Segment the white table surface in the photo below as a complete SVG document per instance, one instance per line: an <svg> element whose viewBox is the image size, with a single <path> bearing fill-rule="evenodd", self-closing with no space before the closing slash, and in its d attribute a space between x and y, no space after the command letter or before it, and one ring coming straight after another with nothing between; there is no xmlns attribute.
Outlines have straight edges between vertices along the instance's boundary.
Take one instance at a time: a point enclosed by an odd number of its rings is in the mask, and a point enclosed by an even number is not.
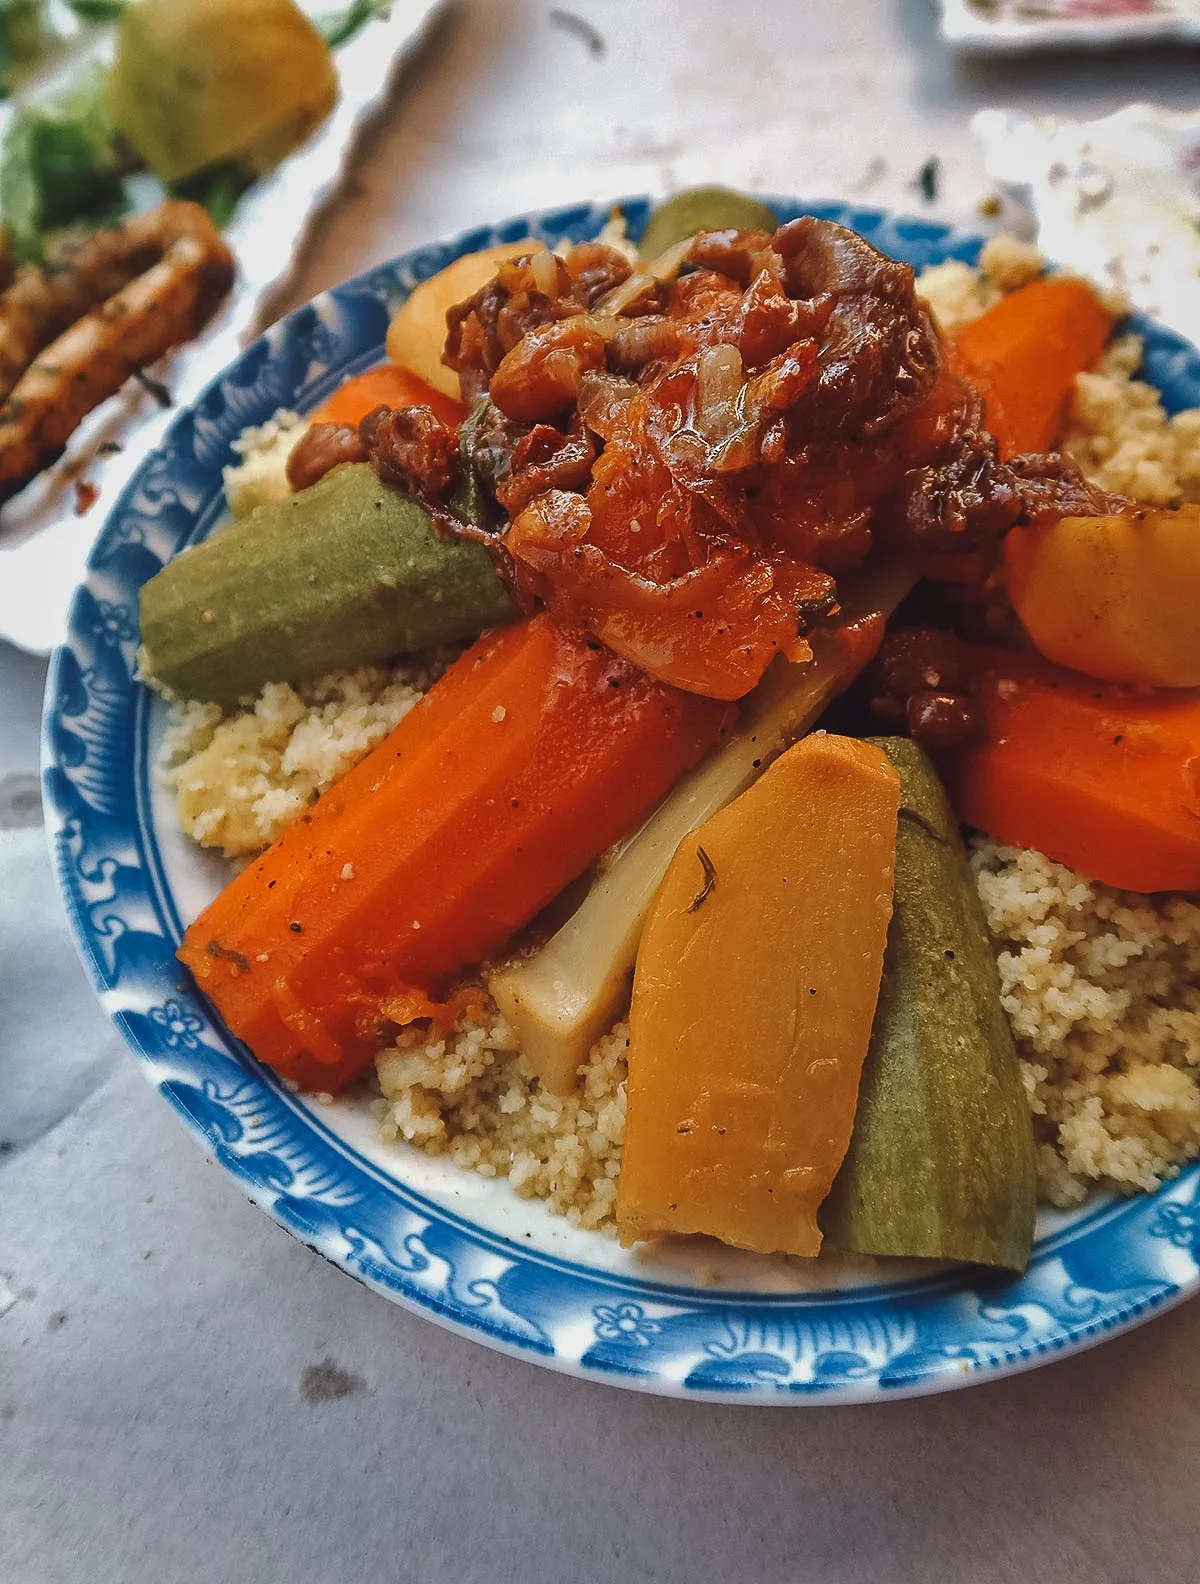
<svg viewBox="0 0 1200 1584"><path fill-rule="evenodd" d="M43 663L0 646L0 827L0 868L0 1580L5 1584L277 1584L665 1581L869 1581L1193 1584L1200 1456L1200 1305L1186 1305L1137 1332L1053 1367L948 1397L857 1408L755 1410L664 1402L561 1378L447 1335L360 1288L270 1223L206 1160L143 1080L97 1010L55 909L32 797ZM955 66L940 49L927 0L575 0L607 42L602 59L550 21L546 4L478 2L456 6L412 70L312 249L294 300L429 235L532 205L712 179L821 197L853 197L967 221L986 190L965 123L984 104L1099 114L1135 97L1193 106L1200 55L1183 51ZM933 154L941 161L940 197L928 205L910 183Z"/></svg>

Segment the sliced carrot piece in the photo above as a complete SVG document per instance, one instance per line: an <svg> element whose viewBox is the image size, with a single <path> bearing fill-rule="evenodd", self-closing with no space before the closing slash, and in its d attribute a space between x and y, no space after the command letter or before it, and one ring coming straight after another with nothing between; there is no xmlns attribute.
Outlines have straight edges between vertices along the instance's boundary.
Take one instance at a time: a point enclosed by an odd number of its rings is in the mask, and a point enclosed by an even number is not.
<svg viewBox="0 0 1200 1584"><path fill-rule="evenodd" d="M945 756L941 767L959 819L1013 845L1034 848L1103 883L1139 892L1200 889L1200 695L1179 691L1149 692L1097 682L1030 654L981 647L972 651L980 676L987 735L984 744Z"/></svg>
<svg viewBox="0 0 1200 1584"><path fill-rule="evenodd" d="M355 426L369 413L381 405L393 408L422 405L429 406L442 421L453 427L460 424L466 413L465 405L431 386L409 370L395 364L384 364L351 377L335 390L311 416L311 422L329 422Z"/></svg>
<svg viewBox="0 0 1200 1584"><path fill-rule="evenodd" d="M1094 367L1115 324L1115 317L1086 282L1072 276L1052 276L1032 282L1006 296L983 315L962 328L955 337L956 363L984 396L988 427L999 443L1002 457L1051 449L1057 439L1066 416L1076 376Z"/></svg>
<svg viewBox="0 0 1200 1584"><path fill-rule="evenodd" d="M188 930L179 954L231 1027L263 1061L305 1086L331 1090L369 1063L397 1006L420 1007L462 968L494 952L607 847L636 827L677 777L719 737L732 717L728 706L659 684L585 635L564 630L544 613L483 638L456 663L391 734L217 897Z"/></svg>

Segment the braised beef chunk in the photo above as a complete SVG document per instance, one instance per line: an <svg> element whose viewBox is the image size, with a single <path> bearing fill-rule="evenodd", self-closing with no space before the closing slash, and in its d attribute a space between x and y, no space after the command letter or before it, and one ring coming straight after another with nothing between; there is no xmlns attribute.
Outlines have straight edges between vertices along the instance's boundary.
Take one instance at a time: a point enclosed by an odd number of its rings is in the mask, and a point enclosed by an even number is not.
<svg viewBox="0 0 1200 1584"><path fill-rule="evenodd" d="M582 242L573 246L564 262L573 294L585 308L590 309L605 295L628 280L632 272L632 265L624 255L599 242Z"/></svg>
<svg viewBox="0 0 1200 1584"><path fill-rule="evenodd" d="M979 566L995 563L988 550L1015 524L1071 513L1120 511L1125 504L1090 488L1062 458L1001 459L978 392L948 359L939 331L915 290L914 271L833 222L803 216L774 231L713 231L694 238L680 273L668 281L597 242L578 243L561 258L544 252L499 264L494 280L450 312L444 358L477 408L469 432L473 473L509 516L501 535L508 573L525 601L540 600L562 621L581 625L660 678L714 696L740 697L776 653L802 653L803 601L834 599L836 584L874 552L909 557L979 552ZM430 417L393 417L370 446L375 466L429 498L445 494L454 469L453 438ZM881 687L879 713L932 746L962 740L978 728L968 689L940 676L903 689Z"/></svg>
<svg viewBox="0 0 1200 1584"><path fill-rule="evenodd" d="M456 481L459 465L457 431L447 426L426 406L413 406L401 409L377 411L368 416L361 427L370 440L370 459L375 470L384 481L410 490L423 497L436 499L445 495Z"/></svg>
<svg viewBox="0 0 1200 1584"><path fill-rule="evenodd" d="M447 337L443 361L458 373L464 400L471 403L486 392L505 355L514 349L527 333L556 320L570 319L588 312L599 300L628 280L632 269L624 255L597 242L576 243L563 261L548 251L498 265L496 277L466 301L452 308L447 315Z"/></svg>
<svg viewBox="0 0 1200 1584"><path fill-rule="evenodd" d="M913 469L905 478L905 522L913 540L931 549L942 551L969 550L1000 537L1023 516L1022 495L1010 468L999 462L995 440L985 431L969 426L958 431L944 458L923 468Z"/></svg>
<svg viewBox="0 0 1200 1584"><path fill-rule="evenodd" d="M1088 483L1072 462L1057 453L1035 454L1014 457L1009 464L1022 505L1022 520L1031 524L1054 521L1064 516L1093 516L1120 515L1131 510L1132 504L1128 499L1105 492Z"/></svg>
<svg viewBox="0 0 1200 1584"><path fill-rule="evenodd" d="M863 433L878 433L918 405L929 394L940 365L938 336L929 315L916 295L913 268L885 257L851 230L806 216L780 228L773 242L784 261L783 282L789 295L818 307L830 303L823 331L818 378L811 397L812 413L803 415L825 432L842 435L860 425Z"/></svg>
<svg viewBox="0 0 1200 1584"><path fill-rule="evenodd" d="M772 238L764 231L742 231L729 229L699 233L688 252L688 262L701 269L711 270L726 276L745 287L765 268L778 267L774 260L767 261L764 256L772 249Z"/></svg>
<svg viewBox="0 0 1200 1584"><path fill-rule="evenodd" d="M470 404L486 393L491 375L498 366L507 348L501 344L498 329L499 312L509 299L495 277L469 299L450 308L447 314L447 337L442 361L458 372L463 399Z"/></svg>
<svg viewBox="0 0 1200 1584"><path fill-rule="evenodd" d="M594 438L583 429L567 436L551 425L539 424L527 432L517 444L512 454L509 475L494 491L498 501L513 517L538 495L552 489L581 490L587 487L596 453Z"/></svg>
<svg viewBox="0 0 1200 1584"><path fill-rule="evenodd" d="M871 717L890 729L903 731L928 750L940 751L978 740L982 731L982 715L974 698L974 679L965 647L952 633L932 628L902 627L889 632L863 680Z"/></svg>
<svg viewBox="0 0 1200 1584"><path fill-rule="evenodd" d="M871 705L880 718L898 721L903 715L909 698L919 691L962 692L970 686L971 674L967 653L963 645L952 633L928 627L899 627L888 633L872 666L871 674L877 690Z"/></svg>
<svg viewBox="0 0 1200 1584"><path fill-rule="evenodd" d="M309 426L289 456L286 470L289 484L294 492L308 488L341 463L362 462L367 460L367 449L355 427L336 423L317 423Z"/></svg>
<svg viewBox="0 0 1200 1584"><path fill-rule="evenodd" d="M490 398L510 419L535 424L561 416L576 407L584 373L604 369L606 359L604 338L580 315L534 328L502 358L490 381Z"/></svg>

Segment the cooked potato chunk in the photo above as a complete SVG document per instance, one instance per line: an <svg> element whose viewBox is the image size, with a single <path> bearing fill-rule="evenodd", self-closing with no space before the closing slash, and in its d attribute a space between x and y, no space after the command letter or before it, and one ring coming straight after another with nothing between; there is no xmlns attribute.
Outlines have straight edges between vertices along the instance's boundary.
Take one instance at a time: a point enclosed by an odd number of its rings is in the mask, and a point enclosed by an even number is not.
<svg viewBox="0 0 1200 1584"><path fill-rule="evenodd" d="M1049 527L1013 529L1004 545L1011 602L1034 645L1048 659L1103 680L1160 687L1200 687L1200 507L1185 506L1173 511L1140 511L1118 517L1065 517Z"/></svg>
<svg viewBox="0 0 1200 1584"><path fill-rule="evenodd" d="M426 281L418 284L392 320L387 333L387 350L390 360L406 367L443 393L458 399L460 394L458 373L441 363L447 333L446 314L451 307L469 298L490 280L499 262L542 249L544 245L528 238L463 255Z"/></svg>

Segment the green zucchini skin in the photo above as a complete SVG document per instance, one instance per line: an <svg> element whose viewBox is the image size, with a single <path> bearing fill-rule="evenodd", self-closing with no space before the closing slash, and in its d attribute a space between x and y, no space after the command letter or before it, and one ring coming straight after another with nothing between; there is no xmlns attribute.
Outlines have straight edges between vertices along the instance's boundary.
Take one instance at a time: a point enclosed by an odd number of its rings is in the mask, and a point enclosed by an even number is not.
<svg viewBox="0 0 1200 1584"><path fill-rule="evenodd" d="M644 258L655 259L668 248L701 231L731 229L758 229L773 234L777 227L776 215L763 203L745 194L721 186L705 186L683 190L665 201L650 216L639 244L639 251Z"/></svg>
<svg viewBox="0 0 1200 1584"><path fill-rule="evenodd" d="M1000 1001L997 973L986 926L957 825L937 776L921 749L904 738L873 739L901 774L901 795L893 912L871 1044L865 1064L850 1149L819 1218L829 1245L854 1252L972 1262L1020 1272L1028 1262L1034 1230L1036 1191L1033 1132L1011 1030Z"/></svg>
<svg viewBox="0 0 1200 1584"><path fill-rule="evenodd" d="M290 682L380 661L395 655L472 639L485 629L513 620L516 610L483 545L441 537L426 512L413 500L379 481L368 463L339 465L316 484L286 500L266 504L175 558L141 588L141 670L152 680L182 697L231 705L271 682Z"/></svg>

